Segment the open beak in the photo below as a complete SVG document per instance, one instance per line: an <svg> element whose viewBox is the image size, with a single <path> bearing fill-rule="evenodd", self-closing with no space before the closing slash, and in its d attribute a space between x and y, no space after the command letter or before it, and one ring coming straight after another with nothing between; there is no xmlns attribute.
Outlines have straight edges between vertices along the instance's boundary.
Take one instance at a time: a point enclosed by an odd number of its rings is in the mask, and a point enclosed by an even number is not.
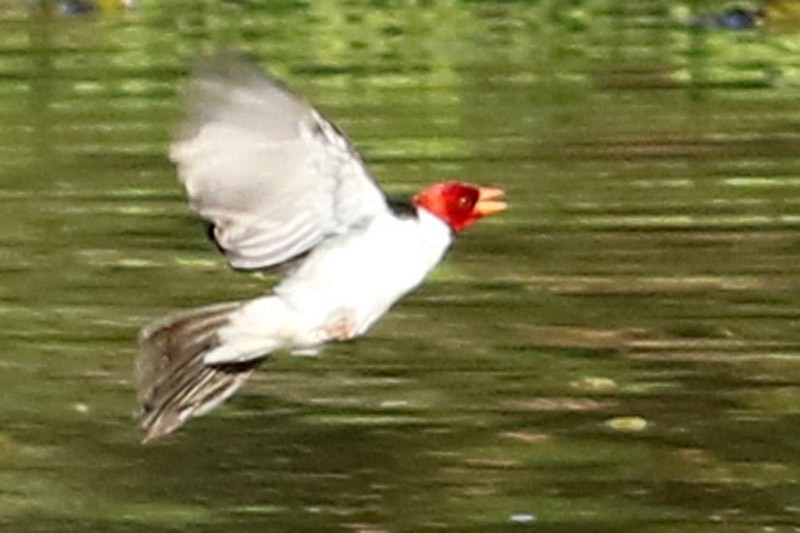
<svg viewBox="0 0 800 533"><path fill-rule="evenodd" d="M480 215L485 216L505 210L509 206L505 200L505 193L502 189L493 187L478 187L479 195L477 203L475 204L474 211Z"/></svg>

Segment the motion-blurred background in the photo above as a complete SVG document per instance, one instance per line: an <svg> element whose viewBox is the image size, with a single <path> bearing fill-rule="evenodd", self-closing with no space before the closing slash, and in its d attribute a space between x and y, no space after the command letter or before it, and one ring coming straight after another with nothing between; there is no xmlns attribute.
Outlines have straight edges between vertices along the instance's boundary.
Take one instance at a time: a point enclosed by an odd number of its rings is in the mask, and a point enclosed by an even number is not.
<svg viewBox="0 0 800 533"><path fill-rule="evenodd" d="M542 1L144 0L121 2L2 0L0 15L0 526L12 531L406 531L711 532L797 531L800 526L800 20L795 2L744 3L599 0ZM131 415L136 405L130 377L138 327L174 309L254 296L270 287L270 277L230 272L187 207L165 152L180 111L180 90L194 58L224 48L246 52L316 105L349 134L384 187L401 195L435 179L460 177L507 188L512 209L467 233L425 287L405 300L362 340L326 348L319 358L275 357L235 400L162 442L142 447Z"/></svg>

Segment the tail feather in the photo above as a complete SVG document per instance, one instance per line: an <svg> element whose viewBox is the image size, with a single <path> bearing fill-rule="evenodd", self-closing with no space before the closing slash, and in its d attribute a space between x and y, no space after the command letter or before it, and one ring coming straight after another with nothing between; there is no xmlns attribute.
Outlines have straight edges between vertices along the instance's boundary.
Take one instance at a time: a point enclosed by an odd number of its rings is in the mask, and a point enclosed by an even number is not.
<svg viewBox="0 0 800 533"><path fill-rule="evenodd" d="M229 397L241 386L264 359L260 358L241 362L206 365L203 359L205 353L219 346L218 330L229 323L230 314L241 307L242 303L227 303L187 311L146 327L141 331L138 338L142 351L136 363L135 377L141 411L139 417L141 428L145 433L144 442L164 436L174 431L191 418L202 415L215 408Z"/></svg>

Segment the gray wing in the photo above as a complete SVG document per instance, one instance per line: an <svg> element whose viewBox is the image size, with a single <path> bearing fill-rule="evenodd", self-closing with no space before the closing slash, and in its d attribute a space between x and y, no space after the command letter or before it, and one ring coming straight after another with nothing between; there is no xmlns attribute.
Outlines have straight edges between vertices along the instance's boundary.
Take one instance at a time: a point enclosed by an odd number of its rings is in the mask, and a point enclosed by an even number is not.
<svg viewBox="0 0 800 533"><path fill-rule="evenodd" d="M170 152L192 207L213 224L215 239L234 267L246 269L264 268L279 264L303 254L330 236L344 233L387 209L384 195L365 168L361 159L341 132L308 104L268 77L253 63L232 55L222 55L203 61L197 69L190 89L187 115Z"/></svg>

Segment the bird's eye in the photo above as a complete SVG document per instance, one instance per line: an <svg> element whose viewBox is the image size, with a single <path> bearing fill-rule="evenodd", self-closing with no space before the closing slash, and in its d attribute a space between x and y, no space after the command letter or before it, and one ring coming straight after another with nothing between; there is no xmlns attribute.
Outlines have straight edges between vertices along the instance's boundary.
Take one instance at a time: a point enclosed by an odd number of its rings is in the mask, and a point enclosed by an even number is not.
<svg viewBox="0 0 800 533"><path fill-rule="evenodd" d="M464 210L471 210L474 204L471 198L467 196L461 196L458 201L458 207Z"/></svg>

